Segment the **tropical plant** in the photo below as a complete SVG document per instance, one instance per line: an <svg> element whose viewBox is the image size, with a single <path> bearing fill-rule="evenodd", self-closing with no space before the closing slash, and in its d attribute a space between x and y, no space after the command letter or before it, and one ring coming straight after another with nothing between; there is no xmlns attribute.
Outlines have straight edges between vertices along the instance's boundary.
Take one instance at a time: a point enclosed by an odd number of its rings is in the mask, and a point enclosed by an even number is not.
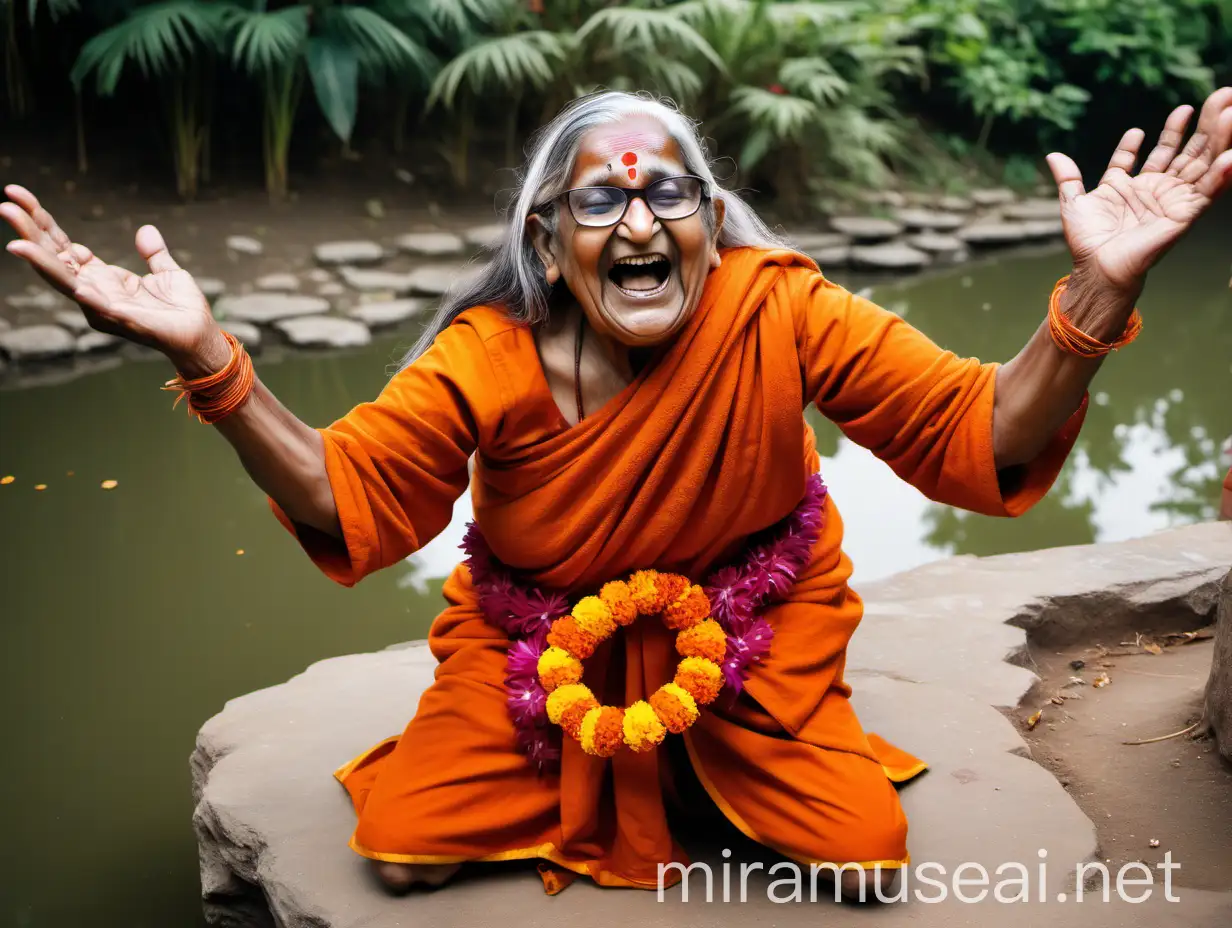
<svg viewBox="0 0 1232 928"><path fill-rule="evenodd" d="M94 75L96 92L106 97L114 94L125 67L136 62L143 76L165 91L178 193L187 200L196 196L209 136L209 91L213 84L213 59L221 47L228 15L234 9L225 3L209 3L198 0L169 0L134 9L120 22L93 37L82 48L69 77L79 94L86 79Z"/></svg>
<svg viewBox="0 0 1232 928"><path fill-rule="evenodd" d="M19 9L25 6L29 27L34 28L40 6L46 7L52 20L57 21L64 15L77 9L79 0L25 0L0 0L5 22L4 58L5 66L5 85L10 115L14 118L23 118L30 109L29 82L21 52L22 45L19 40L20 16Z"/></svg>
<svg viewBox="0 0 1232 928"><path fill-rule="evenodd" d="M334 133L344 142L349 142L358 112L358 91L361 75L376 81L389 71L408 69L427 75L435 63L429 51L371 6L339 5L322 0L269 11L265 0L256 0L253 9L236 9L231 17L232 59L260 82L263 93L263 147L267 190L273 200L285 197L288 187L288 153L306 72L321 110Z"/></svg>

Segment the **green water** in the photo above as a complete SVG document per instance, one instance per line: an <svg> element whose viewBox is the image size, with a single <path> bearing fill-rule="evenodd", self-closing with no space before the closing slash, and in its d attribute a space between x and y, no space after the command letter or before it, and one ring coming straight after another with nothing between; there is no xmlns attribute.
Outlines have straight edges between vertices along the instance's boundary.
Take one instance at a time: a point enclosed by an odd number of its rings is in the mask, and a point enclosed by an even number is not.
<svg viewBox="0 0 1232 928"><path fill-rule="evenodd" d="M1 489L0 648L4 741L0 925L46 928L110 925L157 928L200 924L188 761L197 728L230 698L283 681L315 660L422 636L438 606L439 576L454 562L465 500L447 534L414 559L345 590L323 579L277 525L224 442L170 406L162 361L130 363L60 385L0 392L0 472L18 478ZM858 583L952 553L992 553L1130 537L1207 516L1218 498L1218 444L1232 432L1232 292L1228 288L1232 236L1211 221L1154 274L1142 302L1148 321L1140 341L1105 365L1079 446L1052 494L1022 520L991 520L934 506L828 427L819 432L825 474L847 523ZM1067 269L1064 253L1003 260L875 289L874 298L901 313L947 348L989 360L1009 359L1040 321L1051 283ZM261 375L279 397L308 422L321 425L380 391L386 366L414 336L404 332L357 353L258 359Z"/></svg>

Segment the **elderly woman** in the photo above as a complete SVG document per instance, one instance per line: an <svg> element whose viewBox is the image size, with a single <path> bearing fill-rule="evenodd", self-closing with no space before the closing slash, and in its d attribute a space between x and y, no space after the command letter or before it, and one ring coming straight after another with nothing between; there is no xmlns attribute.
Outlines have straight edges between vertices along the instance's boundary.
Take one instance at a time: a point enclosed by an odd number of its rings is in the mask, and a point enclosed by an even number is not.
<svg viewBox="0 0 1232 928"><path fill-rule="evenodd" d="M1193 138L1181 149L1191 107L1176 109L1139 172L1133 171L1144 133L1127 131L1099 185L1089 192L1068 156L1050 155L1074 271L1054 289L1045 320L1017 357L1002 366L954 357L897 317L831 283L715 179L695 126L673 109L645 97L612 92L577 100L536 136L506 237L483 274L454 291L382 394L321 431L300 421L256 378L244 349L216 324L200 291L151 226L138 230L135 244L151 270L144 278L102 262L67 236L27 190L10 186L1 212L21 236L7 247L80 304L92 326L162 350L180 373L169 385L230 442L282 521L327 576L347 586L419 549L446 525L469 480L475 509L464 563L444 583L446 606L429 633L439 668L408 727L336 771L359 816L351 844L391 887L441 883L464 862L538 859L549 891L581 873L606 886L656 887L664 865L685 860L666 823L669 808L718 809L742 833L791 859L844 866L839 888L851 891L870 869L889 877L908 862L907 825L895 788L926 765L860 727L844 677L845 649L863 613L842 548L842 520L818 475L819 458L802 412L809 402L931 499L987 514L1018 516L1051 485L1081 427L1088 386L1108 351L1130 342L1141 324L1134 308L1148 270L1226 187L1232 176L1232 87L1208 98Z"/></svg>

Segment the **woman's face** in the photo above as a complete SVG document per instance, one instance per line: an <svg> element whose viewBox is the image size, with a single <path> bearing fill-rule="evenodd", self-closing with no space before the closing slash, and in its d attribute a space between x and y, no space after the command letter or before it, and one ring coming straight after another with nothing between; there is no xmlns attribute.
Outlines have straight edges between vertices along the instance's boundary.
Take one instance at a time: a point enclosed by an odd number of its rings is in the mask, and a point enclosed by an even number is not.
<svg viewBox="0 0 1232 928"><path fill-rule="evenodd" d="M708 231L702 208L686 218L665 220L655 217L644 199L631 199L621 221L605 227L582 226L575 219L565 197L558 201L556 232L551 236L538 216L531 216L529 232L544 263L549 284L563 279L595 330L633 348L663 343L677 333L698 306L707 274L721 263L716 244L723 217L723 201L714 201L714 232ZM682 153L661 122L650 116L636 115L593 129L583 137L567 189L602 186L642 189L660 178L686 174Z"/></svg>

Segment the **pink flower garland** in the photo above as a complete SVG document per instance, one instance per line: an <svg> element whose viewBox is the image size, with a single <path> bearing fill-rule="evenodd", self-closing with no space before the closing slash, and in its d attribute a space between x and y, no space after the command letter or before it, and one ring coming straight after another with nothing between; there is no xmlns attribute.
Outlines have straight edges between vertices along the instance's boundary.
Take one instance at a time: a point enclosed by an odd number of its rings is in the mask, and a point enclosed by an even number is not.
<svg viewBox="0 0 1232 928"><path fill-rule="evenodd" d="M819 475L811 475L799 505L783 521L751 538L744 562L713 571L703 585L712 607L712 616L727 633L727 647L722 667L725 682L733 696L742 690L750 665L768 654L774 631L762 615L766 607L782 599L794 584L820 534L823 507L827 491ZM554 620L569 613L569 603L563 595L517 584L510 570L493 556L475 522L471 522L461 545L484 616L513 639L507 657L506 689L508 710L517 730L517 746L543 773L557 768L561 753L560 729L547 721L546 694L538 680L538 660L547 646L547 634Z"/></svg>

